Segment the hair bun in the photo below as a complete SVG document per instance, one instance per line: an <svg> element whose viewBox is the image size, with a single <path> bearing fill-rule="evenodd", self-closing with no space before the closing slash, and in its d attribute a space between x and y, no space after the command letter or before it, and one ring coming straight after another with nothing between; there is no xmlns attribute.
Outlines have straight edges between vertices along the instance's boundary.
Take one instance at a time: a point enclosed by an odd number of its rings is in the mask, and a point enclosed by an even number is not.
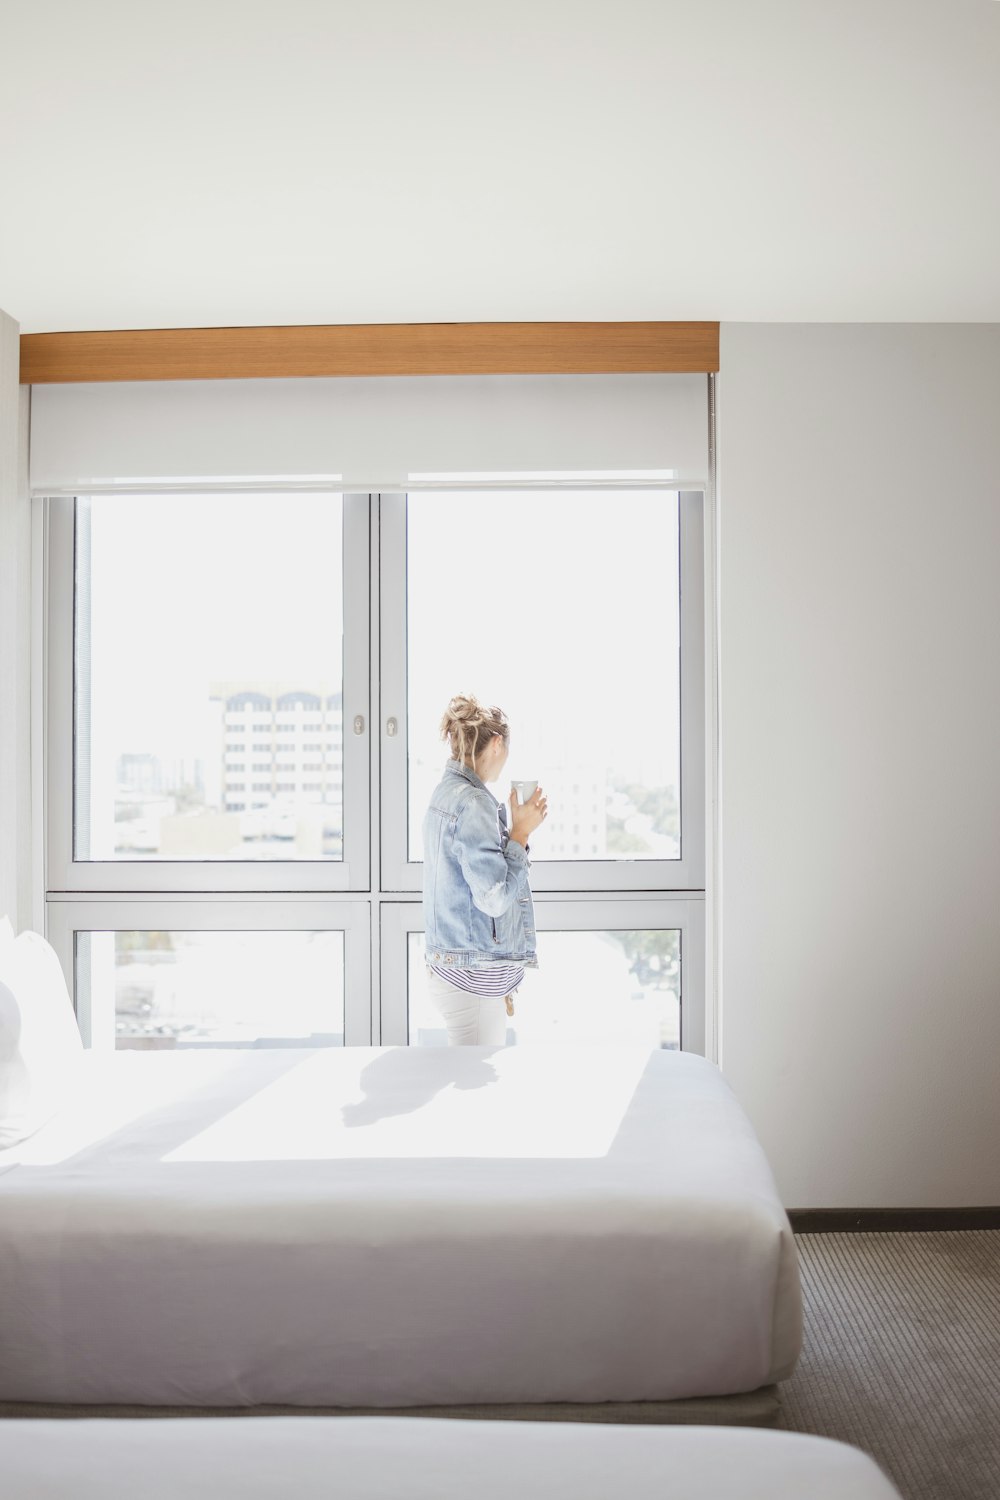
<svg viewBox="0 0 1000 1500"><path fill-rule="evenodd" d="M453 758L466 764L472 764L493 735L500 735L507 741L509 732L506 716L498 707L484 707L472 694L458 694L451 699L441 721L440 730L441 738L450 742Z"/></svg>
<svg viewBox="0 0 1000 1500"><path fill-rule="evenodd" d="M482 720L483 712L477 700L473 695L459 695L453 697L448 706L447 715L449 719L461 722L477 722Z"/></svg>

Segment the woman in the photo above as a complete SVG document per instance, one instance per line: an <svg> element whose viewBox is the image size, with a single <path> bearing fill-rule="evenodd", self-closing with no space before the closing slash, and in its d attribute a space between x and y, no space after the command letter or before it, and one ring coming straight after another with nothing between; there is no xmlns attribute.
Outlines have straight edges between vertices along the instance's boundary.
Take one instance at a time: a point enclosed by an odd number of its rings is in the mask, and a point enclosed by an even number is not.
<svg viewBox="0 0 1000 1500"><path fill-rule="evenodd" d="M513 1015L513 999L526 967L537 967L533 910L528 877L528 839L547 816L547 802L540 787L523 806L512 790L510 833L505 805L497 801L486 785L501 776L509 755L509 724L500 708L483 708L473 696L453 697L441 721L441 738L449 740L452 756L432 797L423 822L425 943L430 997L446 1021L450 1045L503 1045L508 1015Z"/></svg>

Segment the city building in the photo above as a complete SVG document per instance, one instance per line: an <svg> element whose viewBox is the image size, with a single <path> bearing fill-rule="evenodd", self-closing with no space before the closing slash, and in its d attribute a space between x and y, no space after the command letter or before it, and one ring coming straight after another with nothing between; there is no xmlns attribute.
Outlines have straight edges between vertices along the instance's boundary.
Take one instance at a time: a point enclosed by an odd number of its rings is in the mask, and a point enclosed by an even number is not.
<svg viewBox="0 0 1000 1500"><path fill-rule="evenodd" d="M245 815L240 820L241 841L276 854L285 842L289 856L315 858L336 857L342 850L343 818L343 693L327 684L304 685L285 682L241 680L212 683L210 699L219 705L220 812ZM242 851L253 857L253 848Z"/></svg>

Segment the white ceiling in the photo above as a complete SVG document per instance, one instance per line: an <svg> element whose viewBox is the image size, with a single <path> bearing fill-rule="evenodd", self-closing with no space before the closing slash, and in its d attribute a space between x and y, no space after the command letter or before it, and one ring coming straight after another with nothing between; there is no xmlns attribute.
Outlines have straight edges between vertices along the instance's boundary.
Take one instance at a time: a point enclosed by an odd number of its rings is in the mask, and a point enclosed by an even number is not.
<svg viewBox="0 0 1000 1500"><path fill-rule="evenodd" d="M994 0L488 0L169 0L0 0L0 304L27 332L94 328L451 320L630 319L1000 321L1000 5Z"/></svg>

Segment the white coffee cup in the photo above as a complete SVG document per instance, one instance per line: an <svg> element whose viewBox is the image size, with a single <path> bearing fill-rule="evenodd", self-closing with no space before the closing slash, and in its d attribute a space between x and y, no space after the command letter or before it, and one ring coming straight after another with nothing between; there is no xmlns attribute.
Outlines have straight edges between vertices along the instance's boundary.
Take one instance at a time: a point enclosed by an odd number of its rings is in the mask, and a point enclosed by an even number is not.
<svg viewBox="0 0 1000 1500"><path fill-rule="evenodd" d="M516 793L520 804L523 805L532 797L537 790L538 786L538 781L520 780L511 780L511 790Z"/></svg>

